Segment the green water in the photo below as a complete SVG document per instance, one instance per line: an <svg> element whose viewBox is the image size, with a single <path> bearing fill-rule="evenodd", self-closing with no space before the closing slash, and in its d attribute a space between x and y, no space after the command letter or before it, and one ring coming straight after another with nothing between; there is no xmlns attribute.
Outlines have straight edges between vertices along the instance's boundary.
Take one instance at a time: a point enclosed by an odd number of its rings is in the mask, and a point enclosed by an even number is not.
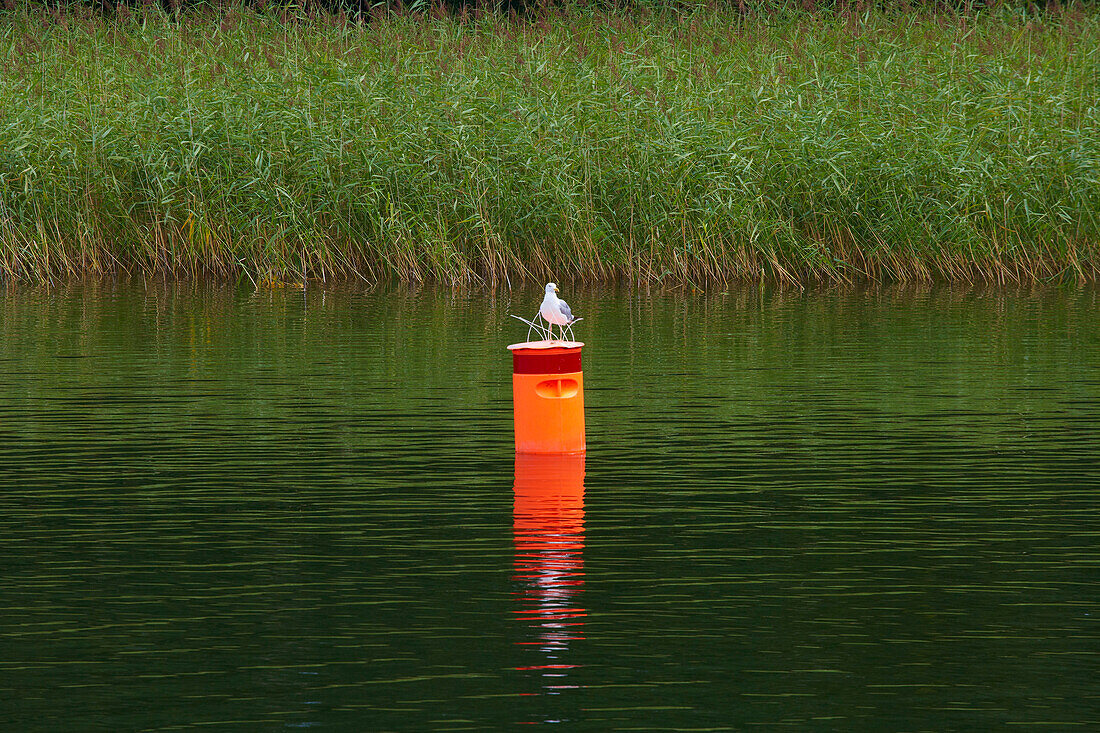
<svg viewBox="0 0 1100 733"><path fill-rule="evenodd" d="M569 730L973 730L1084 729L1100 727L1100 299L1096 290L921 290L671 293L562 288L582 322L589 450L571 498L534 509L523 498L511 443L510 342L522 340L524 329L506 315L534 313L541 286L508 292L327 290L260 292L138 284L0 290L0 718L5 730L466 730L548 722Z"/></svg>

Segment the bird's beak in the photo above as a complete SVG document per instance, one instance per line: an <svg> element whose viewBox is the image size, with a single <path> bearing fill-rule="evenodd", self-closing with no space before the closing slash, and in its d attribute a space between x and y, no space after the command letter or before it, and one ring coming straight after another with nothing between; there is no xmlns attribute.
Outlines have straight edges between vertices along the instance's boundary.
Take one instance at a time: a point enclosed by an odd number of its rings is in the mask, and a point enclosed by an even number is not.
<svg viewBox="0 0 1100 733"><path fill-rule="evenodd" d="M558 292L559 290L559 288L555 287L554 290L554 292Z"/></svg>

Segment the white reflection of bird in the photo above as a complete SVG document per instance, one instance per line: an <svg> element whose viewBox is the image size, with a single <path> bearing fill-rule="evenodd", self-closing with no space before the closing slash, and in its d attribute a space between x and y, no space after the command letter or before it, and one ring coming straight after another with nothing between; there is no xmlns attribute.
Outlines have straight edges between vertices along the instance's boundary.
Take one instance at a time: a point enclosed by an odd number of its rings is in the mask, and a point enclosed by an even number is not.
<svg viewBox="0 0 1100 733"><path fill-rule="evenodd" d="M561 330L563 340L565 335L565 329L578 320L573 317L567 303L557 297L558 287L552 282L545 286L545 296L540 307L539 315L550 325L550 333L552 337L552 326L557 325Z"/></svg>

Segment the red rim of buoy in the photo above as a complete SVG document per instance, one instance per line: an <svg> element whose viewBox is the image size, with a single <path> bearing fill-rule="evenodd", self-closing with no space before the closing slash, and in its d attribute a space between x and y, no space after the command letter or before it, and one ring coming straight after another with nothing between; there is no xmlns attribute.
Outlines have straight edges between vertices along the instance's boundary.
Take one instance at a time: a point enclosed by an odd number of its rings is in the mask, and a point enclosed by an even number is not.
<svg viewBox="0 0 1100 733"><path fill-rule="evenodd" d="M543 341L514 344L508 347L513 352L513 374L560 374L573 373L582 371L581 350L582 343L576 342Z"/></svg>

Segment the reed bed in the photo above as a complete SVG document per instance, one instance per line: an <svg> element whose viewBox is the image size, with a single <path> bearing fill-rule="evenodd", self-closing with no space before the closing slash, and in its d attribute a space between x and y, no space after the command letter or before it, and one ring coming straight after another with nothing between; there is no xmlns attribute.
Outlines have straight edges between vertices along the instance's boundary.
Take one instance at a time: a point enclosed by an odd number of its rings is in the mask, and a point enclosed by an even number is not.
<svg viewBox="0 0 1100 733"><path fill-rule="evenodd" d="M460 283L550 277L693 283L738 279L856 281L974 281L1095 280L1100 269L1100 12L1078 9L1057 13L750 15L708 9L688 13L555 9L531 16L382 14L359 23L340 15L280 16L233 8L196 10L175 18L152 9L106 16L15 11L0 15L0 272L4 278L38 280L113 273L250 278L258 283L353 277Z"/></svg>

